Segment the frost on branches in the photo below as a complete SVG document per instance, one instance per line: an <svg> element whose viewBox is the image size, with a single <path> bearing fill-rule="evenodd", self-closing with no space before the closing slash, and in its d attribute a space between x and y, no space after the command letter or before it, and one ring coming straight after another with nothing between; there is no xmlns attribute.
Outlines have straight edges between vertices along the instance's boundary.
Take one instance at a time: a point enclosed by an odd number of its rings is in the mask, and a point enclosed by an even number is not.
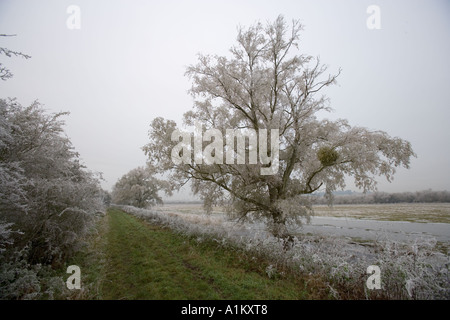
<svg viewBox="0 0 450 320"><path fill-rule="evenodd" d="M171 133L178 128L174 121L157 118L152 121L149 134L150 142L143 148L148 156L149 166L167 176L174 189L190 181L193 191L204 199L206 208L226 202L231 213L239 217L268 218L271 222L272 231L275 236L287 237L286 224L291 221L298 222L312 213L307 196L320 189L325 191L330 200L333 191L345 187L345 176L353 177L356 185L364 191L376 190L376 176L384 176L388 181L392 180L396 167L409 167L410 158L415 155L409 142L380 131L371 131L365 128L352 126L345 120L319 120L316 116L319 111L330 111L327 98L322 94L323 89L334 84L339 74L327 74L327 69L317 58L299 53L299 43L302 26L297 20L288 24L281 15L272 23L265 25L258 23L248 28L239 28L236 45L231 48L229 56L199 55L197 64L189 66L186 73L192 81L191 93L194 99L194 109L184 114L184 122L188 127L197 122L203 123L203 130L218 129L224 136L227 129L250 129L255 131L279 129L279 171L272 175L260 175L261 164L208 164L197 162L175 164L171 159L171 151L178 142L171 139ZM210 141L203 141L203 146L211 145ZM191 154L189 159L195 159L195 155ZM224 148L234 148L225 144Z"/></svg>
<svg viewBox="0 0 450 320"><path fill-rule="evenodd" d="M80 240L86 234L96 212L102 210L102 191L97 177L92 173L85 170L72 146L70 141L64 134L62 117L67 113L47 114L38 101L27 107L23 107L14 100L0 100L0 233L0 248L11 255L14 250L26 250L28 263L58 264L73 253L80 244ZM7 259L7 254L1 258Z"/></svg>

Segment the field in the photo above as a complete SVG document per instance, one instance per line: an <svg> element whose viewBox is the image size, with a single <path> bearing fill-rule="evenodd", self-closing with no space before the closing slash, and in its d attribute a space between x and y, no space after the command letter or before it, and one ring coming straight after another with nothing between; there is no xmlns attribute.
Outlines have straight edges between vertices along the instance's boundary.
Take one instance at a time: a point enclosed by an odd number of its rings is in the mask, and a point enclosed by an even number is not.
<svg viewBox="0 0 450 320"><path fill-rule="evenodd" d="M401 203L397 204L366 204L336 205L331 207L324 205L320 205L314 206L314 216L320 216L365 219L371 220L392 221L401 221L426 223L430 222L435 223L450 223L450 203ZM157 209L168 213L173 212L187 214L202 214L203 210L202 205L195 203L170 203L159 207ZM213 210L213 214L224 213L225 209L217 207Z"/></svg>
<svg viewBox="0 0 450 320"><path fill-rule="evenodd" d="M416 242L424 239L434 239L442 251L447 254L450 244L450 203L402 203L398 204L366 204L336 205L331 207L324 205L314 205L314 214L310 223L291 230L293 234L298 235L334 236L353 241L369 244L375 240L381 239L405 242ZM159 212L180 217L193 223L198 223L206 225L222 225L238 234L251 233L264 233L265 228L263 224L257 223L244 226L228 219L223 208L216 207L211 214L206 215L201 204L187 203L172 203L156 208Z"/></svg>
<svg viewBox="0 0 450 320"><path fill-rule="evenodd" d="M401 203L397 204L392 204L340 205L330 207L322 205L315 207L315 216L327 216L374 220L389 221L401 221L426 223L430 222L435 223L450 223L450 203Z"/></svg>

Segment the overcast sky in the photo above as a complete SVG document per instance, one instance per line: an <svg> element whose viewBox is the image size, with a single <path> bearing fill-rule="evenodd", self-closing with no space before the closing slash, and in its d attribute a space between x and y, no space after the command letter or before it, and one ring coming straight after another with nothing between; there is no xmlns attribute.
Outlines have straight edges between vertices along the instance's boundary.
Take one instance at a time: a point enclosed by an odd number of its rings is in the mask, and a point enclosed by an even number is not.
<svg viewBox="0 0 450 320"><path fill-rule="evenodd" d="M257 22L273 21L281 13L287 20L300 19L304 26L300 44L301 53L320 57L332 74L342 67L337 86L326 90L334 112L325 116L332 119L347 118L351 124L383 131L410 141L419 158L411 161L411 170L399 169L392 184L379 179L379 190L389 192L417 191L427 189L450 190L450 0L397 1L359 0L302 1L298 0L254 1L142 1L110 0L80 1L44 0L36 1L0 0L0 34L17 34L17 37L0 37L0 46L31 55L31 59L0 57L1 61L13 72L14 78L0 82L0 98L17 97L19 103L26 105L37 99L51 112L69 111L71 115L66 118L66 132L88 169L103 172L105 189L109 189L124 174L135 167L145 165L146 159L141 147L147 143L149 125L152 119L159 116L181 122L181 115L192 108L192 99L187 92L191 85L184 73L187 66L196 63L196 53L227 55L230 47L235 43L237 25L248 26ZM366 11L371 4L379 7L380 29L369 29L366 22L374 13ZM80 29L68 29L67 21L74 22L72 14L66 11L71 4L80 8Z"/></svg>

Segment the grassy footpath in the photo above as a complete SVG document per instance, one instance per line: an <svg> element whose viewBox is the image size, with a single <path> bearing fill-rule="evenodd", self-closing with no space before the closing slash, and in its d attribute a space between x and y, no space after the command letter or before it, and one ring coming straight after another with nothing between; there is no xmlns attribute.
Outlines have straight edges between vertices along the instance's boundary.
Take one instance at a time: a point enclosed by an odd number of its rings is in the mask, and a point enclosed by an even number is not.
<svg viewBox="0 0 450 320"><path fill-rule="evenodd" d="M266 264L259 260L255 263L238 252L218 246L215 242L205 242L201 243L157 226L150 225L116 209L110 209L106 217L107 227L100 228L100 236L96 237L93 246L102 252L83 256L78 259L82 272L82 282L89 288L90 294L81 295L77 298L118 299L315 299L321 298L307 289L304 280L288 275L270 279L265 272Z"/></svg>

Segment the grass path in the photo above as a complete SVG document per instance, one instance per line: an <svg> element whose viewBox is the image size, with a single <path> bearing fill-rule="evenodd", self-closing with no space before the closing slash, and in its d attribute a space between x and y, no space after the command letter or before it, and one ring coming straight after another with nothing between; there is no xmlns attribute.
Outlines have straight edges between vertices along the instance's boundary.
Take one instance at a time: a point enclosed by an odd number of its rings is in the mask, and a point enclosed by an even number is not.
<svg viewBox="0 0 450 320"><path fill-rule="evenodd" d="M116 209L110 209L107 217L109 225L104 239L103 252L104 259L101 276L101 283L98 290L101 299L199 299L316 299L306 290L304 281L290 276L281 276L270 279L265 272L266 265L245 259L237 252L223 248L212 242L200 243L194 240L175 234L169 230L149 224ZM99 269L92 265L86 266L88 273L90 268Z"/></svg>

